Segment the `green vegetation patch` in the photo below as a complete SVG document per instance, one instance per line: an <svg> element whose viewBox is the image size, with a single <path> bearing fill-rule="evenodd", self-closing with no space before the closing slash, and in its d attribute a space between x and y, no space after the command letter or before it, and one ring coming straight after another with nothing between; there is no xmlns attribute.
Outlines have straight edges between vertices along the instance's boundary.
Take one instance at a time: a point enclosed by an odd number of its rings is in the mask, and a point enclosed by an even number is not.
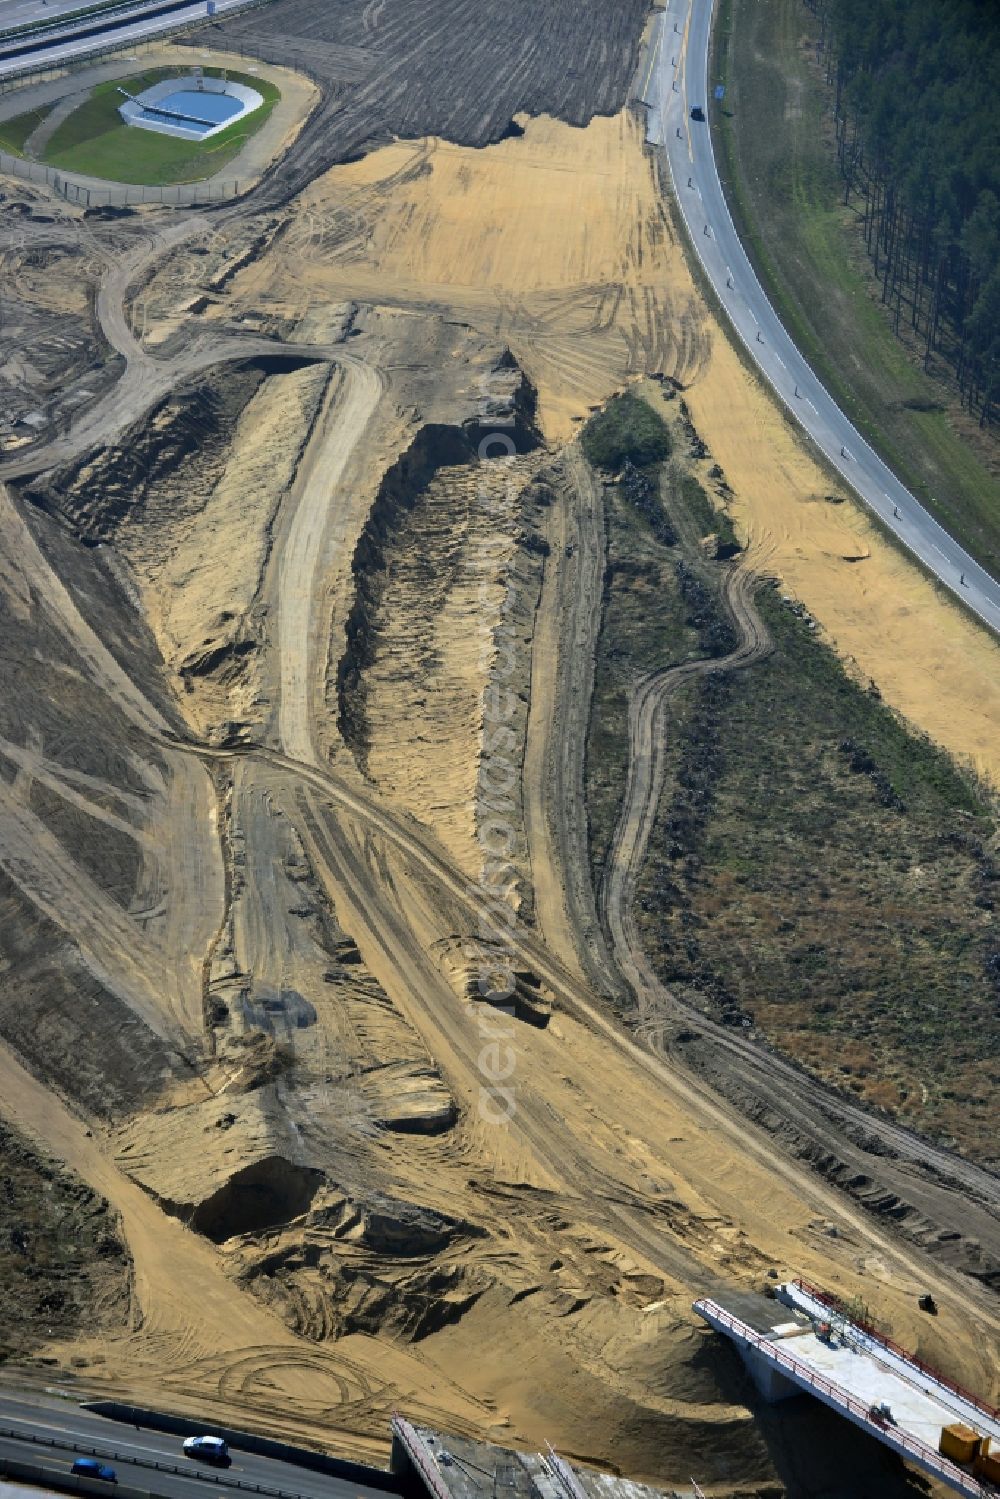
<svg viewBox="0 0 1000 1499"><path fill-rule="evenodd" d="M668 452L678 450L671 463L640 471L627 459L619 478L604 487L607 546L603 607L586 762L586 789L593 877L599 883L619 810L628 755L628 703L633 686L648 674L695 657L724 654L733 643L712 584L721 571L699 543L732 523L716 508L679 453L687 418L676 403L677 418L669 425L644 401L631 397L655 419L657 437ZM687 700L684 693L674 703Z"/></svg>
<svg viewBox="0 0 1000 1499"><path fill-rule="evenodd" d="M38 110L30 110L0 123L0 149L19 156L23 155L26 141L42 123L50 112L49 108Z"/></svg>
<svg viewBox="0 0 1000 1499"><path fill-rule="evenodd" d="M56 128L45 151L44 160L51 165L93 177L130 184L167 185L200 181L215 175L239 154L248 141L262 128L280 97L280 91L271 83L256 76L228 72L228 80L255 88L265 101L254 113L238 120L203 142L193 142L126 125L117 110L124 101L118 84L135 94L164 79L189 76L190 69L168 68L96 86L87 101ZM221 77L222 70L208 67L206 76Z"/></svg>
<svg viewBox="0 0 1000 1499"><path fill-rule="evenodd" d="M591 864L596 881L600 880L621 802L628 755L628 704L631 687L647 672L678 661L697 649L697 634L686 627L684 604L677 584L671 551L656 538L649 524L626 499L620 487L607 490L606 512L607 546L603 612L586 760L586 791L590 833Z"/></svg>
<svg viewBox="0 0 1000 1499"><path fill-rule="evenodd" d="M734 219L761 280L788 329L836 400L899 476L950 531L994 574L1000 569L1000 506L997 499L998 448L995 434L979 432L976 417L963 410L953 379L923 372L924 342L902 317L898 338L864 244L862 201L855 195L847 205L835 153L828 95L816 50L820 23L801 0L722 0L716 28L715 71L727 86L725 109L712 116L718 157ZM911 87L897 99L918 130L934 132L934 90Z"/></svg>
<svg viewBox="0 0 1000 1499"><path fill-rule="evenodd" d="M720 555L731 556L740 549L733 521L728 511L715 505L706 490L695 475L681 471L674 480L680 486L680 497L700 537L716 536Z"/></svg>
<svg viewBox="0 0 1000 1499"><path fill-rule="evenodd" d="M694 677L670 695L665 712L665 783L636 897L635 915L647 954L669 988L715 1020L755 1030L827 1082L984 1161L999 1163L994 1102L1000 1078L1000 857L994 851L998 807L994 793L886 705L874 687L854 679L822 640L806 610L764 583L756 604L773 642L773 654L745 670ZM706 455L682 401L663 405L673 454L668 463L641 471L628 463L605 486L607 564L586 767L592 877L599 886L621 803L628 765L628 702L633 687L649 674L695 658L726 656L737 638L721 594L727 568L706 541L732 532L710 486L725 494L725 478Z"/></svg>
<svg viewBox="0 0 1000 1499"><path fill-rule="evenodd" d="M583 450L589 462L595 467L617 473L628 461L638 468L661 462L669 456L671 447L669 431L662 419L645 400L630 391L611 399L603 410L588 422L581 435Z"/></svg>
<svg viewBox="0 0 1000 1499"><path fill-rule="evenodd" d="M718 1020L753 1025L774 1045L835 1085L984 1160L997 1161L994 1097L1000 1073L1000 864L989 851L995 824L990 794L927 739L912 731L876 694L849 677L832 651L817 639L805 612L766 588L757 603L774 641L774 655L746 672L703 681L672 728L680 737L672 783L664 791L638 896L638 917L645 944L664 980Z"/></svg>

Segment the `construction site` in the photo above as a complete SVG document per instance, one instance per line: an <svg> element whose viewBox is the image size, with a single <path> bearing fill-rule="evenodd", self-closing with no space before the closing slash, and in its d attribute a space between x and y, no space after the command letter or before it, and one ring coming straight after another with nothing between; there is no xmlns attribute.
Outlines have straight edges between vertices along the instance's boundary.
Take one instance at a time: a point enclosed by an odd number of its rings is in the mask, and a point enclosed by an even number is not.
<svg viewBox="0 0 1000 1499"><path fill-rule="evenodd" d="M503 25L473 1L277 0L5 89L0 101L0 1188L0 1375L3 1385L130 1401L383 1465L401 1441L437 1498L643 1499L647 1490L730 1499L991 1492L1000 1446L1000 1188L995 1122L1000 956L995 920L1000 699L997 639L888 538L797 432L734 346L694 267L638 97L654 20L645 2L506 6ZM265 102L220 130L228 194L213 201L198 143L128 126L121 92L191 120L226 77ZM98 177L134 137L149 137L160 184ZM865 1301L887 1343L810 1297L813 1283L846 1307ZM504 1449L502 1482L479 1447Z"/></svg>
<svg viewBox="0 0 1000 1499"><path fill-rule="evenodd" d="M708 1299L696 1302L695 1311L736 1345L764 1400L775 1403L806 1393L838 1413L949 1489L978 1498L994 1493L1000 1478L1000 1410L952 1381L857 1317L838 1299L799 1280L774 1287L774 1298L793 1312L793 1320L761 1328ZM754 1322L769 1320L762 1306Z"/></svg>

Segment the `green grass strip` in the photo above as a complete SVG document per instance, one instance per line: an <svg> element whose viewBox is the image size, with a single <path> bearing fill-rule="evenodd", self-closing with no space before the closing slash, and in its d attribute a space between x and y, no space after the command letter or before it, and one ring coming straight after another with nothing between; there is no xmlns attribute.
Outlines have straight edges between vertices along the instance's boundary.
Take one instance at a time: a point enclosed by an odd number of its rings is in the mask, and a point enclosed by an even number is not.
<svg viewBox="0 0 1000 1499"><path fill-rule="evenodd" d="M0 149L22 157L27 140L50 113L50 109L31 110L0 123Z"/></svg>
<svg viewBox="0 0 1000 1499"><path fill-rule="evenodd" d="M847 205L828 131L828 104L811 57L814 20L801 0L720 0L714 39L713 75L726 85L725 106L712 120L717 156L733 218L761 282L785 326L831 394L883 459L960 542L995 575L1000 574L1000 490L989 454L994 439L981 438L945 382L930 378L894 331L879 296L856 223L857 203Z"/></svg>
<svg viewBox="0 0 1000 1499"><path fill-rule="evenodd" d="M277 86L256 76L229 72L228 80L255 88L265 100L255 113L244 117L204 142L195 142L126 125L117 110L124 101L117 82L96 85L88 100L56 129L43 155L47 164L84 175L127 184L168 185L206 180L234 159L252 137L262 128L281 96ZM171 68L119 80L134 95L164 79L188 77L190 71ZM205 76L220 77L222 69L205 69Z"/></svg>

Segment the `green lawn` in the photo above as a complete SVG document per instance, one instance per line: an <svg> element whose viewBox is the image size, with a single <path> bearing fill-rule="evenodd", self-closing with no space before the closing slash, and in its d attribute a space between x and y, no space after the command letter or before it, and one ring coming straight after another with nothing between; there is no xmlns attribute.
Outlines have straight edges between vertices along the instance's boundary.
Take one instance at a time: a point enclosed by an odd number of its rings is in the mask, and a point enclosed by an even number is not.
<svg viewBox="0 0 1000 1499"><path fill-rule="evenodd" d="M866 256L854 205L846 205L829 132L826 92L813 59L815 20L801 0L722 0L716 29L714 71L727 85L725 112L714 118L717 152L734 218L764 286L792 334L832 394L905 483L995 576L1000 570L1000 444L962 411L950 380L924 374L918 355L894 334Z"/></svg>
<svg viewBox="0 0 1000 1499"><path fill-rule="evenodd" d="M281 95L274 85L255 76L229 73L230 80L253 87L263 96L264 104L252 115L235 123L203 143L192 142L125 125L117 111L124 99L114 82L98 85L84 104L65 120L53 134L43 157L48 164L90 176L131 184L167 185L205 180L233 160L249 139L262 127ZM165 78L183 76L180 69L162 69L120 80L130 93L137 93ZM220 76L220 69L206 69L206 76Z"/></svg>
<svg viewBox="0 0 1000 1499"><path fill-rule="evenodd" d="M23 155L25 142L46 117L50 110L32 110L0 123L0 149L19 156Z"/></svg>

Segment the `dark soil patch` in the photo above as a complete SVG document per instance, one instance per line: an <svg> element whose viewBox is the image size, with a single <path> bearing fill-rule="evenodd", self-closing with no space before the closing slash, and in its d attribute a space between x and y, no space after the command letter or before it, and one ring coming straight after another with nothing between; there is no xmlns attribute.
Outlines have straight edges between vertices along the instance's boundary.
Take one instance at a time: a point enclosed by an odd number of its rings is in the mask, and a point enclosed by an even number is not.
<svg viewBox="0 0 1000 1499"><path fill-rule="evenodd" d="M0 1362L28 1356L47 1342L124 1325L129 1299L129 1259L114 1216L107 1203L63 1167L45 1158L19 1133L0 1120Z"/></svg>

